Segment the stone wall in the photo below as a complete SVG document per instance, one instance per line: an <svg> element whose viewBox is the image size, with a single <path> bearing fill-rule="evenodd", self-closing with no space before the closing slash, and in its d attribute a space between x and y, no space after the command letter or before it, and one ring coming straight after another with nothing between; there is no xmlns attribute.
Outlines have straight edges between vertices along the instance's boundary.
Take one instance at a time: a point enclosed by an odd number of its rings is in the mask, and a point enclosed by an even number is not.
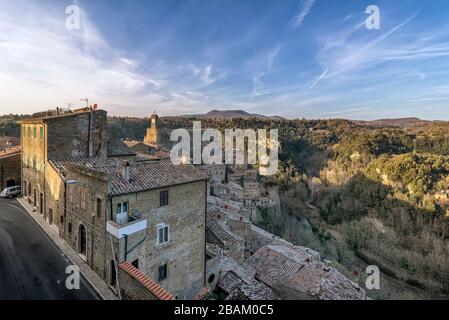
<svg viewBox="0 0 449 320"><path fill-rule="evenodd" d="M121 296L121 300L160 300L140 282L135 278L130 275L126 272L119 268L119 280Z"/></svg>
<svg viewBox="0 0 449 320"><path fill-rule="evenodd" d="M107 120L106 111L102 110L61 116L59 117L46 119L48 135L47 153L48 159L57 159L62 157L81 156L89 156L89 141L90 141L93 155L101 155L106 156L107 152L107 134L106 130L107 124ZM91 122L92 132L89 138L89 128Z"/></svg>
<svg viewBox="0 0 449 320"><path fill-rule="evenodd" d="M67 185L67 210L64 230L61 235L74 250L80 253L80 228L84 226L86 233L86 253L82 256L90 267L94 271L107 282L109 282L109 262L112 257L110 246L110 242L109 233L106 232L106 222L109 218L108 210L107 182L105 177L89 169L70 165L67 168L67 179L77 180L75 184ZM99 209L97 212L97 198L99 201Z"/></svg>
<svg viewBox="0 0 449 320"><path fill-rule="evenodd" d="M170 292L163 288L152 279L144 274L130 263L129 262L125 262L119 265L118 275L120 291L122 300L175 300L175 297Z"/></svg>
<svg viewBox="0 0 449 320"><path fill-rule="evenodd" d="M20 151L4 155L0 154L0 190L2 190L9 185L21 185L21 156Z"/></svg>
<svg viewBox="0 0 449 320"><path fill-rule="evenodd" d="M60 235L63 231L63 227L61 230L61 223L64 212L64 184L58 172L51 164L47 163L45 170L45 204L46 210L44 210L44 217L47 221L55 224L59 227Z"/></svg>

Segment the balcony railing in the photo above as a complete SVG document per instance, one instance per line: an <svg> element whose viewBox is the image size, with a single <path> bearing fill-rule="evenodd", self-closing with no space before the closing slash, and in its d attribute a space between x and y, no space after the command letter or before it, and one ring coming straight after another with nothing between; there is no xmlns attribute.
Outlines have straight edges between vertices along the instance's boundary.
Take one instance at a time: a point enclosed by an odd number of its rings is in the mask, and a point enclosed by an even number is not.
<svg viewBox="0 0 449 320"><path fill-rule="evenodd" d="M130 235L135 233L146 229L147 227L147 219L145 218L141 218L137 219L134 217L130 217L127 223L121 224L111 220L107 222L107 231L117 238L121 238L126 235Z"/></svg>

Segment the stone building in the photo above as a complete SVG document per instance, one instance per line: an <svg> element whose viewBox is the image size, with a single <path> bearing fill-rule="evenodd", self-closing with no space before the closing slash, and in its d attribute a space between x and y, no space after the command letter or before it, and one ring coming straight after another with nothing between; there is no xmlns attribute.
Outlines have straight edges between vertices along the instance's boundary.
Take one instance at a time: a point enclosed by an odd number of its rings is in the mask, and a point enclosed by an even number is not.
<svg viewBox="0 0 449 320"><path fill-rule="evenodd" d="M141 272L180 299L191 299L205 286L206 176L190 164L177 166L166 160L150 160L140 158L125 145L108 140L106 133L106 111L90 109L43 118L21 121L23 149L23 186L26 198L48 222L58 227L60 235L99 276L103 278L114 292L120 293L119 265L128 262ZM127 291L127 296L133 296L132 292Z"/></svg>
<svg viewBox="0 0 449 320"><path fill-rule="evenodd" d="M105 111L91 108L85 108L73 112L61 113L46 117L40 118L33 118L20 121L21 127L22 162L22 194L27 198L29 203L51 224L55 224L60 227L61 216L57 214L56 206L60 206L60 194L66 186L64 179L60 177L55 169L49 164L49 160L76 157L91 157L96 156L100 159L107 159L107 134L106 129L107 119Z"/></svg>
<svg viewBox="0 0 449 320"><path fill-rule="evenodd" d="M15 137L11 137L4 135L6 136L0 137L0 190L10 186L20 185L21 181L21 154L20 139Z"/></svg>
<svg viewBox="0 0 449 320"><path fill-rule="evenodd" d="M67 178L77 182L69 187L67 207L67 221L68 231L65 235L65 239L112 288L121 286L117 281L116 265L128 260L142 272L159 283L166 289L181 299L191 299L204 286L205 258L205 209L206 186L205 177L191 165L177 166L166 160L152 161L119 162L104 164L85 163L82 159L78 162L55 162L56 166L64 173Z"/></svg>

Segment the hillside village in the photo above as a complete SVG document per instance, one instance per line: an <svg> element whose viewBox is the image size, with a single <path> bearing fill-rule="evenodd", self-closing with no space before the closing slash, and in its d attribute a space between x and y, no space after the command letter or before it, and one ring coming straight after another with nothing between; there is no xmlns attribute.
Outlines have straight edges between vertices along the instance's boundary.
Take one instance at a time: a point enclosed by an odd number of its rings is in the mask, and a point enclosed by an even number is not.
<svg viewBox="0 0 449 320"><path fill-rule="evenodd" d="M152 114L146 136L141 141L122 139L117 141L108 136L106 128L106 112L94 106L76 110L53 110L40 117L21 120L21 182L26 208L40 215L102 280L119 299L225 299L229 300L300 299L366 299L365 290L332 267L329 261L323 261L319 252L291 243L256 226L253 221L258 219L260 209L277 210L280 206L276 188L268 187L260 181L257 168L246 165L174 165L168 160L169 152L160 144L158 115Z"/></svg>

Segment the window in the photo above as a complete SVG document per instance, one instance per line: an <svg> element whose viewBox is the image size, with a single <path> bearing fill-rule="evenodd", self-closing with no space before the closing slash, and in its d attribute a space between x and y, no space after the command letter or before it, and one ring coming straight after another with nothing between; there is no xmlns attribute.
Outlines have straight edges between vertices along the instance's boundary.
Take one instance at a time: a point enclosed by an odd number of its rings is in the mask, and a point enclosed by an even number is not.
<svg viewBox="0 0 449 320"><path fill-rule="evenodd" d="M33 134L35 140L37 135L36 132L36 127L33 128Z"/></svg>
<svg viewBox="0 0 449 320"><path fill-rule="evenodd" d="M80 198L80 205L81 209L85 210L86 208L86 191L82 189L81 191Z"/></svg>
<svg viewBox="0 0 449 320"><path fill-rule="evenodd" d="M26 129L24 125L22 128L22 137L25 138L26 136Z"/></svg>
<svg viewBox="0 0 449 320"><path fill-rule="evenodd" d="M126 213L128 213L128 202L124 202L120 203L117 203L117 214Z"/></svg>
<svg viewBox="0 0 449 320"><path fill-rule="evenodd" d="M164 191L160 191L160 206L164 206L168 205L169 201L169 191L167 190L162 190Z"/></svg>
<svg viewBox="0 0 449 320"><path fill-rule="evenodd" d="M44 128L42 127L40 127L40 139L43 140L44 136Z"/></svg>
<svg viewBox="0 0 449 320"><path fill-rule="evenodd" d="M40 160L40 165L39 172L40 170L43 174L44 170L44 161L42 160Z"/></svg>
<svg viewBox="0 0 449 320"><path fill-rule="evenodd" d="M28 138L32 137L31 136L31 129L32 128L28 127Z"/></svg>
<svg viewBox="0 0 449 320"><path fill-rule="evenodd" d="M68 232L71 236L72 230L72 223L68 223Z"/></svg>
<svg viewBox="0 0 449 320"><path fill-rule="evenodd" d="M159 245L165 243L169 241L169 226L165 224L161 224L157 225L157 242Z"/></svg>
<svg viewBox="0 0 449 320"><path fill-rule="evenodd" d="M160 282L167 278L167 264L163 264L165 265L159 266L158 271L158 281Z"/></svg>
<svg viewBox="0 0 449 320"><path fill-rule="evenodd" d="M139 269L139 260L137 259L135 260L131 263L136 269Z"/></svg>
<svg viewBox="0 0 449 320"><path fill-rule="evenodd" d="M33 162L32 166L33 164L33 169L36 170L37 169L36 160L36 156L34 156L33 158Z"/></svg>
<svg viewBox="0 0 449 320"><path fill-rule="evenodd" d="M96 200L96 214L97 218L100 218L101 217L102 205L102 199L98 198Z"/></svg>

